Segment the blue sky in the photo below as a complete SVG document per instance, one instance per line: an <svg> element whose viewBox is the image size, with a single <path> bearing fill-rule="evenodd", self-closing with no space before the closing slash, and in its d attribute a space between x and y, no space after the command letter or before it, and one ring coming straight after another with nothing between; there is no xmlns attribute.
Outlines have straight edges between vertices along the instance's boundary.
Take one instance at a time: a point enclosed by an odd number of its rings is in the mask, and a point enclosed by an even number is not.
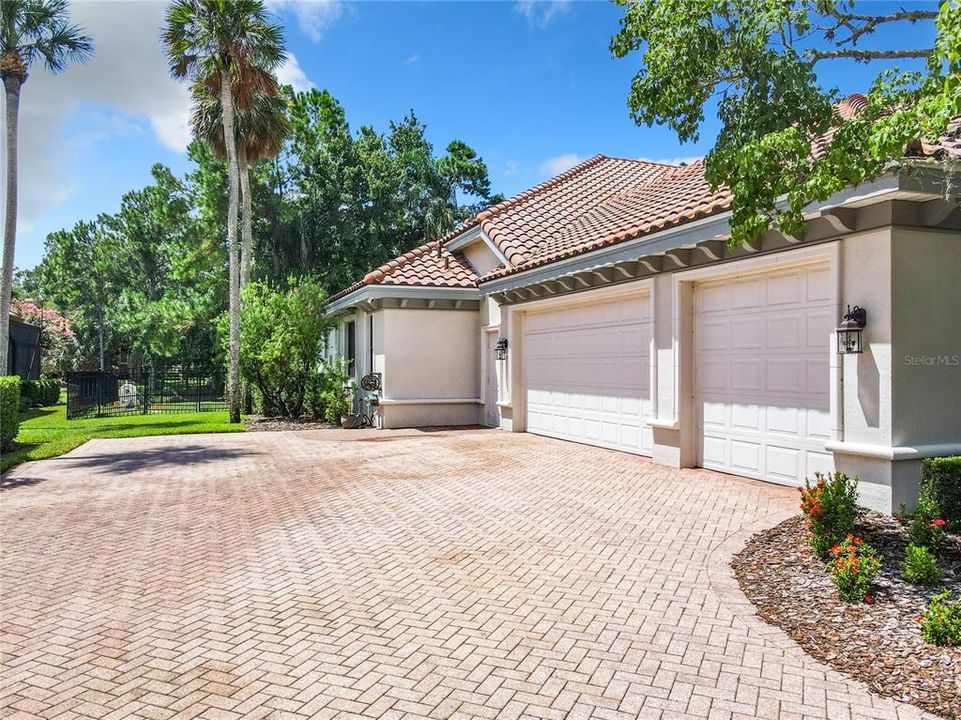
<svg viewBox="0 0 961 720"><path fill-rule="evenodd" d="M352 127L368 124L380 129L413 108L438 150L455 137L470 143L488 162L493 188L510 196L596 153L663 160L681 160L701 156L708 150L717 127L710 121L699 144L680 145L668 129L635 127L626 108L626 96L640 57L612 60L607 46L618 25L621 9L608 3L555 0L511 2L306 2L272 0L271 7L285 23L291 59L281 78L302 88L311 85L328 89L345 105ZM97 46L95 61L54 78L36 67L23 91L21 126L21 217L16 264L23 269L39 262L47 233L117 209L122 193L148 183L151 163L163 162L181 174L190 168L183 150L187 139L183 122L187 100L185 90L167 77L158 37L164 3L85 1L74 4L74 19L87 27ZM825 69L823 81L849 93L867 87L876 69L845 62ZM898 45L906 32L921 45L930 44L931 28L899 29ZM894 41L881 33L872 43L880 46Z"/></svg>

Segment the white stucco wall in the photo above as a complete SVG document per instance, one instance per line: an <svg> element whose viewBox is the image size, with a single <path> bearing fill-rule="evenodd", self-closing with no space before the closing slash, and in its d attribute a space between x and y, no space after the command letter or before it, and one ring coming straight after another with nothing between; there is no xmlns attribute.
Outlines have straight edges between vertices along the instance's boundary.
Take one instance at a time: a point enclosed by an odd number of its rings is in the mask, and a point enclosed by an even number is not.
<svg viewBox="0 0 961 720"><path fill-rule="evenodd" d="M926 230L894 228L892 242L892 338L893 402L892 443L897 446L920 446L961 443L961 232L939 232Z"/></svg>
<svg viewBox="0 0 961 720"><path fill-rule="evenodd" d="M382 371L383 375L383 405L381 411L385 427L395 427L452 424L473 424L478 422L480 410L480 313L476 311L387 309L378 312L375 321L375 339L378 332L378 318L383 335Z"/></svg>

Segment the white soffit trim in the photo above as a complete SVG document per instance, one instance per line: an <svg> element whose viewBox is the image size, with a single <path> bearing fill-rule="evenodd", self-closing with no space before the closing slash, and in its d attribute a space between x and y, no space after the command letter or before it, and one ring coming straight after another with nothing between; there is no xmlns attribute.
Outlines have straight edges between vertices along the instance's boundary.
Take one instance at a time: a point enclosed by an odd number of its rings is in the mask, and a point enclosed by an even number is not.
<svg viewBox="0 0 961 720"><path fill-rule="evenodd" d="M366 285L329 304L326 309L326 315L334 314L350 308L363 301L382 298L396 298L450 300L480 300L481 296L479 290L475 288L459 288L416 286L384 285Z"/></svg>

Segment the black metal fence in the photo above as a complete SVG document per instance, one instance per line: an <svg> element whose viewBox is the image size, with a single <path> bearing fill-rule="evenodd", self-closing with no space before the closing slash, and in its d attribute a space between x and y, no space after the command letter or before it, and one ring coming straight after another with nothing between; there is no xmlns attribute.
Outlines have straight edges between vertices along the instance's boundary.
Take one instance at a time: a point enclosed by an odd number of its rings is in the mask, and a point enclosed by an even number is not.
<svg viewBox="0 0 961 720"><path fill-rule="evenodd" d="M67 373L67 418L98 416L116 416L140 414L169 414L227 410L226 385L226 371L222 368L174 367L152 371L146 368L124 371L76 371Z"/></svg>

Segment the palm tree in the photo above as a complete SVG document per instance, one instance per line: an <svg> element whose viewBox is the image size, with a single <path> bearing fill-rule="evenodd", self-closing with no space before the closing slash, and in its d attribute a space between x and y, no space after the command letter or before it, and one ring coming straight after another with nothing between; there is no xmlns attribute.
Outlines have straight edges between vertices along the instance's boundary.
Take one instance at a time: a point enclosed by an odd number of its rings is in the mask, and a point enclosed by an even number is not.
<svg viewBox="0 0 961 720"><path fill-rule="evenodd" d="M269 21L262 0L175 0L168 9L163 38L172 75L177 78L192 80L196 94L203 87L209 94L219 94L228 169L229 193L227 227L229 262L229 343L230 349L229 392L230 422L240 422L239 348L240 334L240 268L237 236L239 165L235 128L235 108L248 108L256 93L264 91L264 77L278 67L285 57L281 29Z"/></svg>
<svg viewBox="0 0 961 720"><path fill-rule="evenodd" d="M93 52L93 43L79 27L68 24L69 9L67 0L0 0L0 75L5 89L6 121L6 198L2 271L0 275L0 374L6 374L9 336L9 319L16 238L18 179L17 144L20 94L33 61L40 60L50 73L58 73L65 69L69 62L84 62Z"/></svg>
<svg viewBox="0 0 961 720"><path fill-rule="evenodd" d="M235 116L235 125L240 181L242 229L240 285L241 292L250 280L253 255L252 202L249 179L249 166L279 154L290 131L290 125L287 115L287 99L274 81L272 88L267 83L268 91L253 96L249 107L238 110ZM222 119L222 105L218 95L210 95L201 87L194 92L194 109L192 120L194 135L204 140L210 147L215 157L222 160L226 158Z"/></svg>

